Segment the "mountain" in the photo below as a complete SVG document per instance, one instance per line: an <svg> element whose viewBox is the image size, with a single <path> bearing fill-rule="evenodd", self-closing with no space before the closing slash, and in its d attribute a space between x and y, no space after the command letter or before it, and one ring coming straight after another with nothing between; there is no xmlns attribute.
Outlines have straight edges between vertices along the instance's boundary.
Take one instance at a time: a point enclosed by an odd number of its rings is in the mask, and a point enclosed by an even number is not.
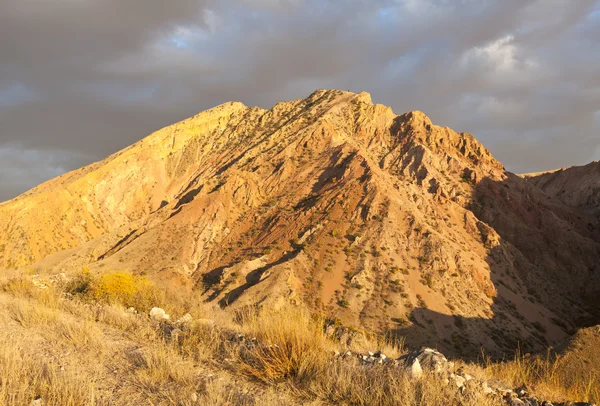
<svg viewBox="0 0 600 406"><path fill-rule="evenodd" d="M560 169L546 173L526 174L522 176L541 189L551 197L559 200L566 205L585 212L596 217L600 217L600 161L595 161L587 165ZM597 227L598 221L589 227Z"/></svg>
<svg viewBox="0 0 600 406"><path fill-rule="evenodd" d="M352 329L403 335L409 344L436 346L447 353L475 357L481 349L498 356L519 346L526 351L541 350L572 333L574 329L600 322L600 235L593 200L585 200L581 185L572 185L573 191L561 193L558 181L546 181L544 177L520 177L509 172L471 135L435 125L419 110L396 116L390 108L372 103L369 94L320 89L305 99L277 104L269 110L229 102L162 129L102 161L64 175L0 205L0 268L32 268L39 272L72 273L87 267L92 271L129 270L184 289L199 288L206 300L234 310L249 305L277 306L287 302L302 303Z"/></svg>

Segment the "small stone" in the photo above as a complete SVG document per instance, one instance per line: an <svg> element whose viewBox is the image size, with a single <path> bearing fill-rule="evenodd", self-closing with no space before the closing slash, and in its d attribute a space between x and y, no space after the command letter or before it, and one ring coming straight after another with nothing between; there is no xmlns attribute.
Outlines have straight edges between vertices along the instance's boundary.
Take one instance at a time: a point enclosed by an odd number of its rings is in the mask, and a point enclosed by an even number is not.
<svg viewBox="0 0 600 406"><path fill-rule="evenodd" d="M482 385L482 390L484 394L489 394L493 393L493 389L488 386L487 382L483 382Z"/></svg>
<svg viewBox="0 0 600 406"><path fill-rule="evenodd" d="M464 387L466 380L464 377L457 375L456 374L453 378L454 381L457 387L460 388Z"/></svg>
<svg viewBox="0 0 600 406"><path fill-rule="evenodd" d="M514 390L519 398L523 398L528 396L528 392L527 387L523 385L524 386L521 386Z"/></svg>
<svg viewBox="0 0 600 406"><path fill-rule="evenodd" d="M198 397L197 392L196 394L195 392L191 394L191 401L195 403L196 402L198 401Z"/></svg>
<svg viewBox="0 0 600 406"><path fill-rule="evenodd" d="M31 406L42 406L44 404L42 398L38 396L31 402Z"/></svg>
<svg viewBox="0 0 600 406"><path fill-rule="evenodd" d="M124 311L127 313L134 314L136 314L137 313L134 307L130 307Z"/></svg>
<svg viewBox="0 0 600 406"><path fill-rule="evenodd" d="M152 308L149 314L151 318L158 321L165 320L170 320L170 316L161 308L155 307L153 308Z"/></svg>

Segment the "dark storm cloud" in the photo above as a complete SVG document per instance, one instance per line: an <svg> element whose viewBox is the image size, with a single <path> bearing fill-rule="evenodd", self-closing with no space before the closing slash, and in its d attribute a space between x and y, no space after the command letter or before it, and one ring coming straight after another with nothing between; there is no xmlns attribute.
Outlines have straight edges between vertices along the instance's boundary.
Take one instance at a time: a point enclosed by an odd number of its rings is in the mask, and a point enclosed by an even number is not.
<svg viewBox="0 0 600 406"><path fill-rule="evenodd" d="M141 138L153 130L231 99L266 108L278 101L304 97L319 87L370 91L375 101L392 106L397 113L419 108L429 115L435 123L474 133L511 171L532 171L583 163L600 157L600 1L542 0L453 1L435 0L319 0L199 0L193 1L131 0L65 0L54 2L38 0L7 0L0 5L0 201L57 174L101 158Z"/></svg>

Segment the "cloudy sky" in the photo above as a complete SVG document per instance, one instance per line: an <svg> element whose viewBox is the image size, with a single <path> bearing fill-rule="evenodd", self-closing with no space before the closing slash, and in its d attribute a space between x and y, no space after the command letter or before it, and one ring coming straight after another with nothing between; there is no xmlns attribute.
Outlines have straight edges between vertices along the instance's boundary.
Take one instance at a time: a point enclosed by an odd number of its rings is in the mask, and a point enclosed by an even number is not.
<svg viewBox="0 0 600 406"><path fill-rule="evenodd" d="M0 200L8 199L49 178L107 156L159 128L226 101L233 100L268 108L278 101L303 98L319 87L371 92L374 101L391 106L398 113L418 109L430 116L434 123L475 134L512 172L525 172L586 163L600 157L600 1L576 0L111 0L1 0L0 5Z"/></svg>

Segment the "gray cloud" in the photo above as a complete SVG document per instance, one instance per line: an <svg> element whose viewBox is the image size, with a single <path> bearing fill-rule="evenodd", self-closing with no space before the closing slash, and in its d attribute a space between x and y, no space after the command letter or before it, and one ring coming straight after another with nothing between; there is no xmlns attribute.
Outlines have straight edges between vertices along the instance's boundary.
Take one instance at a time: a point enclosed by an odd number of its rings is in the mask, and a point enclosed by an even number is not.
<svg viewBox="0 0 600 406"><path fill-rule="evenodd" d="M519 173L585 163L600 156L600 1L540 0L451 1L443 0L172 0L65 0L57 3L40 0L6 0L0 9L0 200L9 198L60 172L94 161L122 148L158 128L231 99L268 108L278 101L304 97L319 87L370 91L375 101L392 106L398 113L418 108L428 114L435 123L474 133L509 169Z"/></svg>

